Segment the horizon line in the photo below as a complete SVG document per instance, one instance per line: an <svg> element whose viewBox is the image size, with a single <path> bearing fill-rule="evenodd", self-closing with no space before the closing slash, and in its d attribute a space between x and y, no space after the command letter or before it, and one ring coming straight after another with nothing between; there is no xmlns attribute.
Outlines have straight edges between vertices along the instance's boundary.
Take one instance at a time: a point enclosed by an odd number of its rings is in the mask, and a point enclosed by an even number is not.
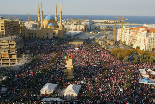
<svg viewBox="0 0 155 104"><path fill-rule="evenodd" d="M98 15L92 14L83 14L85 15L81 14L63 14L66 15L70 15L81 16L79 15L84 16L155 16L155 15L105 15L107 14L103 15L96 14ZM26 14L0 14L1 15L28 15ZM33 15L38 15L36 14L30 14ZM50 15L48 14L43 14L46 15Z"/></svg>

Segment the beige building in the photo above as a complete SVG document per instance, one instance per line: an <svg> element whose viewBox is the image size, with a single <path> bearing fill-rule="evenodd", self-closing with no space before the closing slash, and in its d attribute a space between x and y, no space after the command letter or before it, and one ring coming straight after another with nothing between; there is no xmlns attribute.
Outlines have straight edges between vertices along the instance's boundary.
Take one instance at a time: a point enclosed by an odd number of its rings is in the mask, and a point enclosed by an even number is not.
<svg viewBox="0 0 155 104"><path fill-rule="evenodd" d="M21 37L11 36L8 37L0 38L0 58L1 62L0 62L2 66L10 66L15 64L19 62L20 59L18 55L19 55L19 49L23 47L23 41Z"/></svg>
<svg viewBox="0 0 155 104"><path fill-rule="evenodd" d="M155 49L155 41L154 43L155 39L155 28L150 28L142 27L144 28L140 28L137 35L136 36L136 41L134 45L133 43L133 47L136 48L138 46L141 50L145 50L154 51Z"/></svg>
<svg viewBox="0 0 155 104"><path fill-rule="evenodd" d="M123 28L122 37L121 39L121 30L122 32L121 27L119 30L118 28L117 37L117 41L121 40L122 39L122 40L125 44L131 46L129 45L133 45L133 48L139 47L141 50L145 50L154 51L155 49L155 42L154 44L155 36L155 28L141 27L130 28L129 26L124 26Z"/></svg>
<svg viewBox="0 0 155 104"><path fill-rule="evenodd" d="M57 37L59 38L63 37L63 36L65 32L63 28L62 22L62 18L61 3L60 6L60 22L61 23L57 24L57 6L56 4L55 18L54 18L50 15L46 16L44 20L43 17L42 2L41 4L41 17L40 14L40 8L38 3L38 24L37 28L28 29L27 32L28 35L26 35L30 38L47 38L49 39Z"/></svg>
<svg viewBox="0 0 155 104"><path fill-rule="evenodd" d="M0 37L11 36L15 36L13 35L20 36L25 36L26 34L26 28L23 23L24 22L14 20L4 19L0 19Z"/></svg>

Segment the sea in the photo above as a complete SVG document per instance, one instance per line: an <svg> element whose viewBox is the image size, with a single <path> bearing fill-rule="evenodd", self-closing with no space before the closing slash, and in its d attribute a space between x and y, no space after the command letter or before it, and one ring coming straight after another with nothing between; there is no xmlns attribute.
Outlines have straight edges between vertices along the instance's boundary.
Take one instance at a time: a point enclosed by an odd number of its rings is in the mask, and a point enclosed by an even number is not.
<svg viewBox="0 0 155 104"><path fill-rule="evenodd" d="M124 16L124 19L127 21L125 22L140 24L155 24L155 16ZM106 15L63 15L62 18L64 20L66 20L70 18L77 19L86 19L86 18L91 20L95 19L99 19L99 20L103 19L116 20L118 20L114 17L120 17L120 18L123 16L114 16L110 15L112 16ZM22 21L27 21L28 19L27 15L17 15L9 14L11 15L7 14L8 15L4 14L0 14L0 16L4 16L2 17L7 18L7 16L10 16L10 19L13 20L14 18L14 17L24 20ZM37 20L37 15L31 15L31 20ZM46 15L45 14L43 18L46 18L44 17L48 15ZM54 17L56 16L52 15L50 15ZM59 18L58 19L59 21ZM126 20L127 19L129 20Z"/></svg>

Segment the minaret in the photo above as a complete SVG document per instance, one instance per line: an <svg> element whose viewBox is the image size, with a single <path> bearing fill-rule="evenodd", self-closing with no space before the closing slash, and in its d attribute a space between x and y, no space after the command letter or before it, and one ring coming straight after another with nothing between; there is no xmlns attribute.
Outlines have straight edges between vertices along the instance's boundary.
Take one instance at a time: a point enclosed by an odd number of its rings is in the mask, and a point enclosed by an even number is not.
<svg viewBox="0 0 155 104"><path fill-rule="evenodd" d="M55 20L57 23L57 5L56 3L56 7L55 16Z"/></svg>
<svg viewBox="0 0 155 104"><path fill-rule="evenodd" d="M40 27L40 8L38 3L38 27Z"/></svg>
<svg viewBox="0 0 155 104"><path fill-rule="evenodd" d="M42 1L41 3L41 28L43 28L43 16L42 5Z"/></svg>
<svg viewBox="0 0 155 104"><path fill-rule="evenodd" d="M60 5L60 27L59 25L60 29L62 29L62 15L61 6L61 2Z"/></svg>

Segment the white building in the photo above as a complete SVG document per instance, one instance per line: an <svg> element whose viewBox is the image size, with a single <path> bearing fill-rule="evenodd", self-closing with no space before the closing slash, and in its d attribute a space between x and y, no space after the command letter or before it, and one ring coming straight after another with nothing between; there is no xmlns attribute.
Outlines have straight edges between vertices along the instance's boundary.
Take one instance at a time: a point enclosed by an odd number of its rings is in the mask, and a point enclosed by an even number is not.
<svg viewBox="0 0 155 104"><path fill-rule="evenodd" d="M155 28L141 27L130 28L129 26L124 26L123 29L123 33L121 29L122 28L118 29L117 36L117 41L122 40L122 41L123 42L127 45L133 45L133 48L139 47L141 51L142 50L146 50L153 51L155 50ZM121 38L121 31L122 33L122 39Z"/></svg>
<svg viewBox="0 0 155 104"><path fill-rule="evenodd" d="M130 27L128 26L123 26L123 31L122 28L119 28L117 32L117 41L121 41L126 44L129 45L129 44L131 40ZM122 36L121 34L122 32Z"/></svg>
<svg viewBox="0 0 155 104"><path fill-rule="evenodd" d="M95 28L94 21L90 20L86 20L86 22L85 22L87 26L87 29L92 30L96 29Z"/></svg>
<svg viewBox="0 0 155 104"><path fill-rule="evenodd" d="M76 19L78 20L68 21L63 21L64 28L66 28L68 32L69 31L85 31L86 27L88 31L89 30L94 30L95 28L94 22L91 20L80 20Z"/></svg>
<svg viewBox="0 0 155 104"><path fill-rule="evenodd" d="M33 21L27 21L23 24L25 25L27 29L37 29L38 27L38 23Z"/></svg>

